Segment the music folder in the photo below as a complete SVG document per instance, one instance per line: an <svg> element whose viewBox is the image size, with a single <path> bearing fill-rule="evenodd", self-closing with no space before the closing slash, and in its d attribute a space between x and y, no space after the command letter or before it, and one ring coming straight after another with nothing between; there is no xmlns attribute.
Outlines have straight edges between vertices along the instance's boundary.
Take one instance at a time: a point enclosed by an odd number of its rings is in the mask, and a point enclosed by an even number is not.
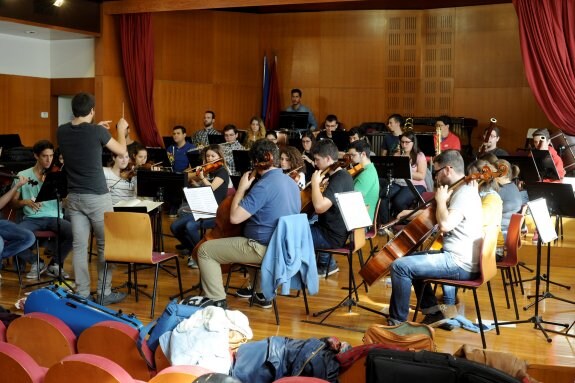
<svg viewBox="0 0 575 383"><path fill-rule="evenodd" d="M208 185L203 187L184 188L184 195L195 220L215 218L218 207L212 188Z"/></svg>
<svg viewBox="0 0 575 383"><path fill-rule="evenodd" d="M361 192L352 192L335 193L336 201L345 224L348 231L363 227L367 227L373 224L372 220L369 215L368 209L362 196Z"/></svg>
<svg viewBox="0 0 575 383"><path fill-rule="evenodd" d="M148 200L132 199L130 200L120 201L113 206L114 212L128 212L149 213L154 210L160 207L164 202L157 202Z"/></svg>

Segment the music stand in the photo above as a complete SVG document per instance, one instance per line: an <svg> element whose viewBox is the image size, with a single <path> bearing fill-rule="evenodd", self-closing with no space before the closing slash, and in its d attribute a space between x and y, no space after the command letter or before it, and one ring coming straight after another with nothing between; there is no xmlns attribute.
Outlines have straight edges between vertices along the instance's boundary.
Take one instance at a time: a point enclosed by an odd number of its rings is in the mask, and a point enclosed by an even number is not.
<svg viewBox="0 0 575 383"><path fill-rule="evenodd" d="M165 148L157 147L146 147L148 155L148 161L152 161L152 163L161 163L161 166L167 168L171 168L172 165L168 157L167 152ZM139 184L139 178L138 181Z"/></svg>
<svg viewBox="0 0 575 383"><path fill-rule="evenodd" d="M542 179L560 180L560 178L550 153L548 150L538 150L534 149L530 151L532 155L538 170L539 174Z"/></svg>
<svg viewBox="0 0 575 383"><path fill-rule="evenodd" d="M356 286L353 270L353 259L351 251L355 248L354 237L354 232L359 229L363 230L373 224L372 220L366 207L362 194L354 191L354 192L335 193L336 202L344 221L348 233L349 245L348 264L349 269L347 293L346 297L337 304L331 307L312 314L315 317L326 314L319 322L304 320L302 321L306 323L314 324L355 331L364 331L337 325L329 324L324 322L339 308L347 307L350 313L354 306L385 317L387 315L380 311L361 305L359 302L357 291L366 281ZM354 300L354 293L356 298Z"/></svg>
<svg viewBox="0 0 575 383"><path fill-rule="evenodd" d="M186 156L188 160L189 164L192 168L202 165L203 161L202 162L201 154L199 150L191 150L186 152Z"/></svg>
<svg viewBox="0 0 575 383"><path fill-rule="evenodd" d="M431 133L416 133L415 135L417 139L418 148L424 153L426 157L433 157L436 155L435 140L435 134Z"/></svg>
<svg viewBox="0 0 575 383"><path fill-rule="evenodd" d="M411 173L410 158L405 156L371 156L370 158L381 178L384 178L387 182L383 197L387 200L387 211L389 215L391 212L391 200L389 197L390 188L394 179L411 179Z"/></svg>
<svg viewBox="0 0 575 383"><path fill-rule="evenodd" d="M518 166L520 170L519 179L527 183L532 183L537 182L541 180L534 158L530 156L500 156L497 158L506 160L512 165Z"/></svg>
<svg viewBox="0 0 575 383"><path fill-rule="evenodd" d="M279 113L279 130L284 130L301 132L302 131L308 130L309 124L308 125L309 112L290 112L284 111Z"/></svg>
<svg viewBox="0 0 575 383"><path fill-rule="evenodd" d="M242 175L246 172L252 170L252 163L249 155L249 151L245 150L232 150L232 154L235 166L237 172Z"/></svg>
<svg viewBox="0 0 575 383"><path fill-rule="evenodd" d="M541 248L543 243L547 243L549 255L550 242L558 237L553 227L545 198L538 198L538 199L528 202L537 230L539 234L537 244L536 278L535 276L536 286L536 292L535 296L539 297L541 277ZM547 331L556 332L544 328L542 324L551 324L551 325L568 327L568 324L546 321L539 314L539 304L540 300L538 297L534 304L535 307L534 314L531 318L524 320L497 323L500 326L511 324L533 323L535 329L539 329L543 334L548 342L552 342L552 339L548 336ZM548 267L549 269L549 260Z"/></svg>
<svg viewBox="0 0 575 383"><path fill-rule="evenodd" d="M62 277L63 273L63 264L61 254L60 234L61 234L60 214L61 210L61 200L66 197L68 193L67 186L67 180L64 172L60 171L58 172L51 172L46 174L41 188L34 202L42 202L56 200L57 212L56 243L56 247L58 263L58 275L50 280L29 284L25 287L32 287L56 282L59 284L64 284L72 291L75 289L68 283L66 279Z"/></svg>
<svg viewBox="0 0 575 383"><path fill-rule="evenodd" d="M225 138L223 134L209 134L208 137L208 141L210 145L212 145L217 144L217 145L225 143Z"/></svg>

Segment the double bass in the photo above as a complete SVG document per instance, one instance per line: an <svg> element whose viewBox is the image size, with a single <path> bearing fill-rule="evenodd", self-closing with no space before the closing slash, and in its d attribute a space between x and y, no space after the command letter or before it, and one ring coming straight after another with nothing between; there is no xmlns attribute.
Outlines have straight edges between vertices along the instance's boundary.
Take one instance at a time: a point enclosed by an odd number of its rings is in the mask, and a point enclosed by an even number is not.
<svg viewBox="0 0 575 383"><path fill-rule="evenodd" d="M371 285L379 279L389 274L391 265L396 259L410 254L420 247L436 229L437 224L435 199L432 199L403 219L414 216L416 212L420 212L404 228L377 253L370 258L361 269L359 273L367 284ZM480 182L489 181L493 179L507 174L508 169L505 165L501 164L496 172L492 172L488 166L483 167L481 172L471 174L462 178L449 187L449 190L454 190L463 184L476 180Z"/></svg>

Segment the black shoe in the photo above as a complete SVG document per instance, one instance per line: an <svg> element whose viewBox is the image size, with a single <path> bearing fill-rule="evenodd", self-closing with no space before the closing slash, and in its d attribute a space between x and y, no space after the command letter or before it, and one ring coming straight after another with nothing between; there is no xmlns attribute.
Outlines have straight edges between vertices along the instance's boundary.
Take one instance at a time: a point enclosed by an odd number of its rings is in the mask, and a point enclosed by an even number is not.
<svg viewBox="0 0 575 383"><path fill-rule="evenodd" d="M253 293L253 289L251 288L245 288L245 287L237 290L235 295L240 298L251 298L251 297Z"/></svg>
<svg viewBox="0 0 575 383"><path fill-rule="evenodd" d="M445 317L441 311L437 311L436 313L431 314L427 314L421 323L427 325L431 327L437 327L442 324L449 320L449 319Z"/></svg>
<svg viewBox="0 0 575 383"><path fill-rule="evenodd" d="M446 331L452 331L454 329L454 325L448 322L446 322L441 324L437 327L439 328Z"/></svg>
<svg viewBox="0 0 575 383"><path fill-rule="evenodd" d="M253 300L253 304L259 307L264 308L271 308L272 306L272 301L267 301L262 293L256 293Z"/></svg>
<svg viewBox="0 0 575 383"><path fill-rule="evenodd" d="M224 299L222 300L213 301L212 306L219 307L225 310L228 308L226 299Z"/></svg>
<svg viewBox="0 0 575 383"><path fill-rule="evenodd" d="M178 250L184 250L188 248L183 244L179 243L180 244L175 245L175 248Z"/></svg>

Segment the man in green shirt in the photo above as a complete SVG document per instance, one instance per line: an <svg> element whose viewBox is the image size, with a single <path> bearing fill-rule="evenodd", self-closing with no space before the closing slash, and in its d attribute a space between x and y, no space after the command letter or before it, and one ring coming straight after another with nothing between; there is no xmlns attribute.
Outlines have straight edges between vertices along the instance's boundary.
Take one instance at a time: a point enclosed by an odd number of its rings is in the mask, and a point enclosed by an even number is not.
<svg viewBox="0 0 575 383"><path fill-rule="evenodd" d="M361 164L363 169L354 179L354 190L361 192L365 202L368 208L370 217L373 220L380 190L378 174L373 164L370 159L370 154L371 150L368 142L363 140L358 140L351 143L348 152L354 165Z"/></svg>

